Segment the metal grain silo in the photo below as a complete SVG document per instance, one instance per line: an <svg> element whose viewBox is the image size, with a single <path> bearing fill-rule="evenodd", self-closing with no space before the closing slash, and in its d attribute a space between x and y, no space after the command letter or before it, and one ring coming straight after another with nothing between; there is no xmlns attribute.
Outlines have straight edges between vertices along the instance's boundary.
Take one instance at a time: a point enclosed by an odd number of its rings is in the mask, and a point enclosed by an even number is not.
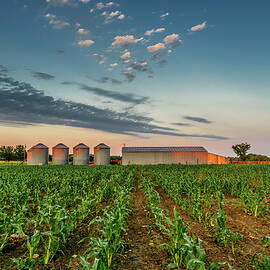
<svg viewBox="0 0 270 270"><path fill-rule="evenodd" d="M69 163L69 148L65 145L61 143L53 147L52 155L52 161L54 165L65 165Z"/></svg>
<svg viewBox="0 0 270 270"><path fill-rule="evenodd" d="M48 147L43 144L39 143L28 150L27 159L27 164L30 165L47 165L48 163L49 156L48 153Z"/></svg>
<svg viewBox="0 0 270 270"><path fill-rule="evenodd" d="M94 164L97 165L109 165L110 163L110 147L103 143L102 143L98 145L94 148Z"/></svg>
<svg viewBox="0 0 270 270"><path fill-rule="evenodd" d="M82 143L79 144L73 148L73 165L88 165L89 163L89 154L90 148L84 144Z"/></svg>

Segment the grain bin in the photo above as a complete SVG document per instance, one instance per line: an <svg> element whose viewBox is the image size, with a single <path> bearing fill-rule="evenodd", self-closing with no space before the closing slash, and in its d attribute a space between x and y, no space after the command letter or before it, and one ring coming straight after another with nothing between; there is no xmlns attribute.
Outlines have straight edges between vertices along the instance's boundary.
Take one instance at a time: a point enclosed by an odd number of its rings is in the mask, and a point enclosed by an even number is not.
<svg viewBox="0 0 270 270"><path fill-rule="evenodd" d="M94 164L97 165L109 165L110 163L110 147L103 143L102 143L98 145L94 148Z"/></svg>
<svg viewBox="0 0 270 270"><path fill-rule="evenodd" d="M69 148L65 145L61 143L53 147L52 155L52 160L54 165L65 165L69 163Z"/></svg>
<svg viewBox="0 0 270 270"><path fill-rule="evenodd" d="M89 154L90 148L84 144L82 143L79 144L73 148L73 165L88 165L89 163Z"/></svg>
<svg viewBox="0 0 270 270"><path fill-rule="evenodd" d="M27 164L30 165L47 165L48 163L48 147L41 143L38 144L32 147L28 150L27 159Z"/></svg>

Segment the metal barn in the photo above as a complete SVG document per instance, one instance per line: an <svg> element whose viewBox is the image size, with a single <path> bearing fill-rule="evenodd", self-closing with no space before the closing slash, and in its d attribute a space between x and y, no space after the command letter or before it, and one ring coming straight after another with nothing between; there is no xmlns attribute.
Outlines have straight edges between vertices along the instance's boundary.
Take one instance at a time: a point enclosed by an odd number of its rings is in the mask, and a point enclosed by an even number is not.
<svg viewBox="0 0 270 270"><path fill-rule="evenodd" d="M203 147L122 147L122 165L137 164L142 164L140 165L149 164L204 164L208 164L208 154L207 150Z"/></svg>
<svg viewBox="0 0 270 270"><path fill-rule="evenodd" d="M38 144L32 147L28 150L27 157L27 165L47 165L48 163L49 158L48 151L48 147L41 143Z"/></svg>

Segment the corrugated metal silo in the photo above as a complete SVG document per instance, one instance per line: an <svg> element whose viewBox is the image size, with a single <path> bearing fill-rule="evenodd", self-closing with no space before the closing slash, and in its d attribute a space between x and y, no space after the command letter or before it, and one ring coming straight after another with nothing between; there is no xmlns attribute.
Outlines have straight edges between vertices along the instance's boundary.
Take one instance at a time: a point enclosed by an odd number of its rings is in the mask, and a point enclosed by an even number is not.
<svg viewBox="0 0 270 270"><path fill-rule="evenodd" d="M65 165L69 163L69 148L65 145L61 143L53 147L52 158L53 164L56 165Z"/></svg>
<svg viewBox="0 0 270 270"><path fill-rule="evenodd" d="M109 165L110 163L110 147L103 143L102 143L98 145L94 148L94 164L97 165Z"/></svg>
<svg viewBox="0 0 270 270"><path fill-rule="evenodd" d="M89 154L90 148L84 144L82 143L79 144L73 148L73 165L88 165L89 163Z"/></svg>
<svg viewBox="0 0 270 270"><path fill-rule="evenodd" d="M39 143L28 150L27 159L27 164L30 165L47 165L48 163L49 156L48 153L48 147L41 143Z"/></svg>

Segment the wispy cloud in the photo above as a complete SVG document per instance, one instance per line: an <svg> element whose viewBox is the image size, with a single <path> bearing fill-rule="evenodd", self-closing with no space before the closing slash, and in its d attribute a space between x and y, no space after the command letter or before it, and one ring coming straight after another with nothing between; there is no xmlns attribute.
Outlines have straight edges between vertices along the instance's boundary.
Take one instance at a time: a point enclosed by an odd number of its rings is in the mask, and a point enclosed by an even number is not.
<svg viewBox="0 0 270 270"><path fill-rule="evenodd" d="M201 24L196 25L190 28L190 31L194 31L192 32L196 31L203 30L205 27L206 29L207 23L206 21Z"/></svg>
<svg viewBox="0 0 270 270"><path fill-rule="evenodd" d="M94 44L95 42L92 40L81 40L77 42L78 46L81 47L88 47Z"/></svg>
<svg viewBox="0 0 270 270"><path fill-rule="evenodd" d="M177 123L170 123L173 125L180 126L184 126L189 127L194 126L192 124L180 122L175 122Z"/></svg>
<svg viewBox="0 0 270 270"><path fill-rule="evenodd" d="M121 12L117 10L118 11L110 12L104 11L101 15L105 17L105 19L104 23L107 24L111 23L113 22L115 18L119 18L117 19L122 20L125 18L125 15L121 13Z"/></svg>
<svg viewBox="0 0 270 270"><path fill-rule="evenodd" d="M184 119L196 122L208 124L212 123L212 122L204 118L200 117L186 116L184 116Z"/></svg>
<svg viewBox="0 0 270 270"><path fill-rule="evenodd" d="M66 21L63 19L59 18L55 15L50 13L48 13L43 17L48 20L50 25L52 25L52 28L55 29L59 30L64 28L70 26L70 23Z"/></svg>
<svg viewBox="0 0 270 270"><path fill-rule="evenodd" d="M179 34L173 34L166 36L164 39L165 44L168 45L168 46L173 48L178 46L182 44L182 40L181 42Z"/></svg>
<svg viewBox="0 0 270 270"><path fill-rule="evenodd" d="M110 83L117 85L123 84L122 83L122 81L112 78L105 76L99 79L95 79L90 77L87 77L94 81L101 84Z"/></svg>
<svg viewBox="0 0 270 270"><path fill-rule="evenodd" d="M159 17L161 18L164 18L170 15L169 14L168 12L163 14Z"/></svg>
<svg viewBox="0 0 270 270"><path fill-rule="evenodd" d="M51 80L55 79L55 76L45 73L41 72L33 72L33 76L37 79L42 80Z"/></svg>
<svg viewBox="0 0 270 270"><path fill-rule="evenodd" d="M63 6L68 5L66 6L76 7L77 5L77 3L73 0L46 0L46 4L47 3L54 6Z"/></svg>
<svg viewBox="0 0 270 270"><path fill-rule="evenodd" d="M112 46L114 47L125 48L129 47L131 44L135 44L143 40L143 38L136 39L133 35L127 35L125 36L118 36L114 37L114 41L112 42Z"/></svg>
<svg viewBox="0 0 270 270"><path fill-rule="evenodd" d="M76 32L77 35L84 36L89 34L89 31L85 29L81 28L79 28Z"/></svg>
<svg viewBox="0 0 270 270"><path fill-rule="evenodd" d="M171 50L164 50L159 52L158 52L151 56L151 60L155 60L154 61L160 58L169 54L170 52L171 54Z"/></svg>
<svg viewBox="0 0 270 270"><path fill-rule="evenodd" d="M105 56L101 54L95 53L92 55L95 59L100 65L105 64L106 60L107 60Z"/></svg>
<svg viewBox="0 0 270 270"><path fill-rule="evenodd" d="M157 43L157 44L150 46L147 47L147 51L151 53L152 53L165 48L165 45L162 43Z"/></svg>
<svg viewBox="0 0 270 270"><path fill-rule="evenodd" d="M65 85L78 86L80 89L93 94L104 97L113 99L117 101L125 102L135 104L144 104L149 102L149 98L147 97L140 97L135 95L131 93L121 93L116 91L106 90L101 88L88 86L84 84L73 82L64 82L61 84Z"/></svg>
<svg viewBox="0 0 270 270"><path fill-rule="evenodd" d="M121 60L123 60L127 58L130 58L131 54L128 50L127 52L126 52L122 55L120 57Z"/></svg>
<svg viewBox="0 0 270 270"><path fill-rule="evenodd" d="M154 29L146 31L145 34L146 36L150 36L154 33L160 33L165 31L165 28L156 28L158 29Z"/></svg>
<svg viewBox="0 0 270 270"><path fill-rule="evenodd" d="M18 125L27 125L42 124L57 125L77 127L97 130L119 134L137 136L141 134L151 134L172 136L181 137L191 137L206 138L222 140L229 139L225 137L208 134L187 134L179 133L174 129L151 124L155 120L152 118L128 112L116 112L110 109L103 109L93 106L75 102L58 99L47 95L42 91L38 90L31 85L27 83L17 81L7 75L6 70L0 67L3 72L0 71L0 122Z"/></svg>

